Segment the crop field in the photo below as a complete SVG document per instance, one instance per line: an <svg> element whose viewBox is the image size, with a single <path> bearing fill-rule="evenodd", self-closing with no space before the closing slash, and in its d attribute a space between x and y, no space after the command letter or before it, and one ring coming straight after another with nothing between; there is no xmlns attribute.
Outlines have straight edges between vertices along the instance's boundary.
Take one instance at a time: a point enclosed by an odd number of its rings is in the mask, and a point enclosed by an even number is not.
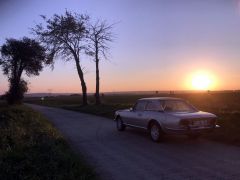
<svg viewBox="0 0 240 180"><path fill-rule="evenodd" d="M80 95L49 97L45 97L44 100L38 97L26 98L24 102L37 104L47 106L57 107L76 111L98 115L113 119L115 110L127 108L132 107L137 99L147 97L155 97L162 96L179 97L187 100L197 108L200 110L210 112L216 114L218 117L218 123L221 127L213 133L204 135L204 137L210 139L232 144L240 145L240 92L203 92L199 93L193 93L171 94L119 94L115 95L105 94L102 97L102 103L104 104L98 106L94 105L94 96L89 96L89 106L81 106L81 97Z"/></svg>

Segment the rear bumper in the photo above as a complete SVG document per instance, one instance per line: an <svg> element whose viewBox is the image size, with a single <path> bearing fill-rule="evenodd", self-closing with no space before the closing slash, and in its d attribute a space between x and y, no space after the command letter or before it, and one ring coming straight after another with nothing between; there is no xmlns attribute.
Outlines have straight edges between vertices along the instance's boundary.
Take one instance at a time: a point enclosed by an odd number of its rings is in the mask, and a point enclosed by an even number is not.
<svg viewBox="0 0 240 180"><path fill-rule="evenodd" d="M190 127L183 129L173 129L165 128L164 131L168 134L184 134L182 135L191 134L207 133L214 131L213 130L220 127L219 125L216 125L212 127L199 127L195 128L197 127L192 128Z"/></svg>

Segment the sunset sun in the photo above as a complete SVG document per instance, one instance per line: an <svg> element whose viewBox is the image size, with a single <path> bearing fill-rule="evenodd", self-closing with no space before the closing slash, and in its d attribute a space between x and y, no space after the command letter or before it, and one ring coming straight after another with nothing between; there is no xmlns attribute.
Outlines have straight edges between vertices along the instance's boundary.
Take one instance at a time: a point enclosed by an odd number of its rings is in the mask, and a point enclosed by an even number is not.
<svg viewBox="0 0 240 180"><path fill-rule="evenodd" d="M192 76L191 84L193 89L198 90L209 90L213 83L213 81L210 75L206 73L202 72L198 73L197 73Z"/></svg>

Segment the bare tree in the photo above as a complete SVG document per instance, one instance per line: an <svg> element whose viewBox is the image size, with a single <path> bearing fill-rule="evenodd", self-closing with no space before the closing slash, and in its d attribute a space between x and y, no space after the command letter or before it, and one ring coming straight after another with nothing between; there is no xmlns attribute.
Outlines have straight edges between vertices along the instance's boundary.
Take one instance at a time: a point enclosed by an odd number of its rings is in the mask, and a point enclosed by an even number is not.
<svg viewBox="0 0 240 180"><path fill-rule="evenodd" d="M32 29L34 34L38 37L39 41L47 48L49 53L53 58L60 55L64 60L68 61L74 59L81 84L82 90L82 101L83 105L87 105L87 87L85 82L84 77L83 69L81 65L80 55L85 48L84 44L86 39L87 32L86 25L89 19L88 16L75 13L74 14L68 11L66 11L64 15L59 15L55 14L52 18L48 19L44 16L41 16L45 22L45 26L41 24L36 25L36 27Z"/></svg>
<svg viewBox="0 0 240 180"><path fill-rule="evenodd" d="M98 20L93 24L90 24L89 27L89 32L88 37L89 43L87 51L88 54L94 57L94 61L96 66L96 88L95 97L96 101L94 102L98 105L99 104L101 104L100 96L99 91L100 93L100 82L99 67L99 63L101 59L107 59L107 54L110 48L108 43L113 41L113 36L112 31L113 25L109 25L106 21L102 21Z"/></svg>

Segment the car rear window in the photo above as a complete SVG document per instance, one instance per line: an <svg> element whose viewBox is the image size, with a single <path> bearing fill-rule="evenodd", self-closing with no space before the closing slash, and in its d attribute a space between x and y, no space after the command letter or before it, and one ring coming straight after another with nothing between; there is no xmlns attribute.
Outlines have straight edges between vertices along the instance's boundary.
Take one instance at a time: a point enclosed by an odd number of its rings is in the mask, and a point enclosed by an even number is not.
<svg viewBox="0 0 240 180"><path fill-rule="evenodd" d="M192 112L197 110L193 107L193 106L186 102L181 100L165 100L167 101L162 101L162 106L164 110L164 111L171 112Z"/></svg>

